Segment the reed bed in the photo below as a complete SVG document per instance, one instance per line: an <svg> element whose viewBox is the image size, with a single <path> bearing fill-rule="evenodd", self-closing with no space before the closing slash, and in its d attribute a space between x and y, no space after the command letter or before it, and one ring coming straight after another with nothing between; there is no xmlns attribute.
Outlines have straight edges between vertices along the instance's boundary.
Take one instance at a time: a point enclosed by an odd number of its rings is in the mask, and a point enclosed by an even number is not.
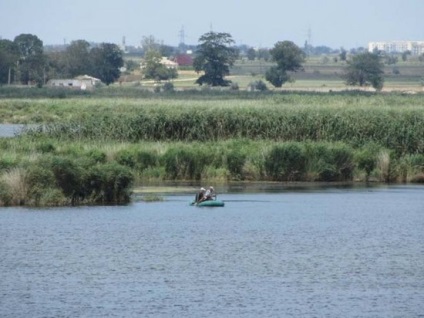
<svg viewBox="0 0 424 318"><path fill-rule="evenodd" d="M175 101L148 102L140 101L138 105L134 100L128 104L102 105L88 104L85 112L78 111L74 115L29 131L34 135L42 134L62 140L114 140L124 142L153 141L217 141L238 138L245 138L254 140L336 142L342 142L358 147L370 142L379 144L400 154L411 153L424 153L424 105L412 105L394 106L381 102L379 106L335 104L326 105L310 104L287 104L271 99L258 104L258 101L234 101L216 102L212 101L200 103Z"/></svg>
<svg viewBox="0 0 424 318"><path fill-rule="evenodd" d="M219 92L185 92L170 94L149 94L130 91L129 97L124 97L122 91L110 90L104 95L74 95L61 98L0 98L0 117L3 123L21 123L36 124L20 137L0 140L0 205L21 205L116 204L129 202L133 183L167 180L266 181L300 181L349 182L356 181L397 182L424 182L424 100L422 95L374 94L353 92L329 94L305 93L270 93L258 94ZM115 91L118 96L108 99Z"/></svg>

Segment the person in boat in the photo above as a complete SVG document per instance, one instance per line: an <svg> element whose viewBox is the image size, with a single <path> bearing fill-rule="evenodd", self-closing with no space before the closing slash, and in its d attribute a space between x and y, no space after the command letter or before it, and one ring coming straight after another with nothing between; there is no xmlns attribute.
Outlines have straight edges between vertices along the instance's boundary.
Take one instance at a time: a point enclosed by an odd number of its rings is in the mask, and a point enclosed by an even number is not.
<svg viewBox="0 0 424 318"><path fill-rule="evenodd" d="M197 193L195 197L195 201L196 203L201 202L205 195L206 189L202 187L201 187L199 192Z"/></svg>
<svg viewBox="0 0 424 318"><path fill-rule="evenodd" d="M199 203L204 201L211 200L214 198L216 199L216 194L214 189L211 185L209 188L204 194L203 198L199 201L197 202Z"/></svg>

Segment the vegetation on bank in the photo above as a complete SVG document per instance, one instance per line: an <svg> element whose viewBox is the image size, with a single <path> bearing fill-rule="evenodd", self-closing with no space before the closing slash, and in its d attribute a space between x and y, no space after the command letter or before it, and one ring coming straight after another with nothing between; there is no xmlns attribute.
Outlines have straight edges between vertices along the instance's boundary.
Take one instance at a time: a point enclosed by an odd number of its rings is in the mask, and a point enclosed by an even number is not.
<svg viewBox="0 0 424 318"><path fill-rule="evenodd" d="M0 156L0 205L20 205L39 206L81 204L120 204L130 202L132 184L150 181L171 180L210 180L222 182L233 181L313 181L332 182L337 181L424 182L424 154L407 154L399 155L395 152L374 143L369 143L357 149L344 143L314 142L309 141L301 142L254 141L246 139L236 139L212 142L143 142L133 143L90 141L63 142L56 139L20 137L0 140L0 145L3 150Z"/></svg>
<svg viewBox="0 0 424 318"><path fill-rule="evenodd" d="M288 181L331 182L337 181L424 182L424 105L422 95L378 94L353 92L324 94L312 93L289 93L207 92L182 92L166 94L156 94L130 90L109 90L62 98L0 98L0 116L4 123L26 123L39 125L19 137L0 140L0 205L21 205L38 206L84 204L118 204L130 202L133 184L165 180L268 181L284 182ZM131 97L123 97L127 91Z"/></svg>

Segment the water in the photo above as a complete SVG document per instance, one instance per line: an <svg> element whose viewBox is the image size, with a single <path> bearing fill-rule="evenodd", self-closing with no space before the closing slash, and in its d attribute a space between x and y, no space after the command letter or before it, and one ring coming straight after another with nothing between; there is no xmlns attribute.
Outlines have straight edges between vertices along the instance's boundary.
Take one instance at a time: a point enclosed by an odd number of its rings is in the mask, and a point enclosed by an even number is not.
<svg viewBox="0 0 424 318"><path fill-rule="evenodd" d="M0 138L5 137L14 137L19 134L25 129L26 125L18 124L0 124Z"/></svg>
<svg viewBox="0 0 424 318"><path fill-rule="evenodd" d="M166 196L166 202L138 203L122 207L91 207L42 209L0 208L0 317L17 317L424 317L424 186L393 186L373 188L337 188L246 193L224 193L218 197L226 202L225 208L202 208L187 206L193 195Z"/></svg>

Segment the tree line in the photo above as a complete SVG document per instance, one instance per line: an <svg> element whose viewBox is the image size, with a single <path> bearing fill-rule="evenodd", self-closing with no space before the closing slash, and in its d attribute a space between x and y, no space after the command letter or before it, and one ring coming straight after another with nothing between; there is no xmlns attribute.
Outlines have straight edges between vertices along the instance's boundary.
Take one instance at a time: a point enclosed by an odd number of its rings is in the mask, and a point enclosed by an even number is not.
<svg viewBox="0 0 424 318"><path fill-rule="evenodd" d="M87 74L98 78L108 85L116 81L120 75L120 68L124 65L123 52L116 44L108 43L102 43L94 46L84 40L73 41L62 51L44 53L43 43L37 36L30 34L20 34L13 40L0 40L0 84L20 83L25 84L34 83L41 87L50 78L72 78L79 75ZM202 35L194 53L193 68L200 76L195 82L200 85L219 86L229 86L232 82L224 77L230 75L230 70L239 56L239 49L235 46L235 42L230 34L210 31ZM307 53L291 41L279 41L263 57L275 63L265 74L265 79L275 87L281 87L284 83L292 81L292 74L302 70ZM340 57L347 62L344 78L347 84L363 86L370 85L377 89L382 89L384 81L383 63L381 55L377 53L363 52L355 55L350 59L346 61L346 52L342 50ZM155 44L153 38L145 38L146 46L144 68L144 77L159 80L167 80L177 77L176 69L169 69L161 64L162 53ZM247 50L248 56L252 54L251 50Z"/></svg>
<svg viewBox="0 0 424 318"><path fill-rule="evenodd" d="M16 83L27 84L31 83L41 87L50 78L72 78L79 75L87 74L100 79L107 84L112 83L118 79L120 75L120 67L124 66L123 53L119 47L115 44L109 43L104 43L94 46L84 40L73 41L64 51L45 53L43 47L43 42L36 35L28 34L19 34L13 41L5 39L0 40L0 84L7 84Z"/></svg>

